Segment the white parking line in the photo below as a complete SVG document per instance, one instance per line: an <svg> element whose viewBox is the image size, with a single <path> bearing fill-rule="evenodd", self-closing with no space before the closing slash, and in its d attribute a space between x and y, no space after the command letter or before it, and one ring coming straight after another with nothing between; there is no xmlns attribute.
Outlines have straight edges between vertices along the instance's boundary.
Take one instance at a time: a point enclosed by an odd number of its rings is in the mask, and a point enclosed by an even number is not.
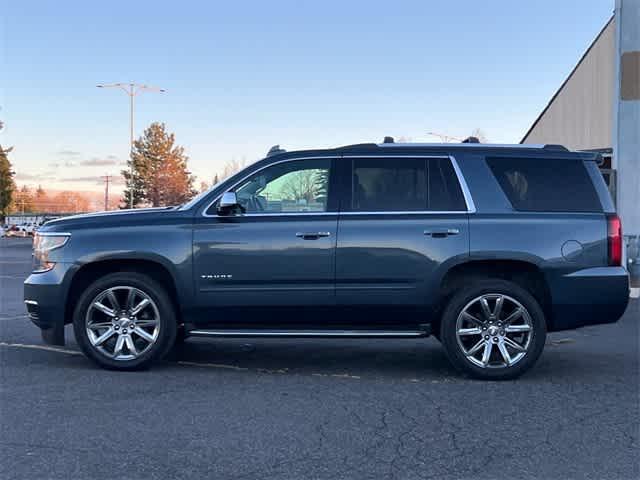
<svg viewBox="0 0 640 480"><path fill-rule="evenodd" d="M11 316L0 316L0 321L5 320L15 320L24 319L28 318L28 315L24 314L23 315Z"/></svg>
<svg viewBox="0 0 640 480"><path fill-rule="evenodd" d="M82 353L78 351L52 346L42 345L22 344L18 343L0 342L0 346L14 348L22 348L40 350L49 351L74 355L82 355Z"/></svg>
<svg viewBox="0 0 640 480"><path fill-rule="evenodd" d="M251 371L258 373L275 374L284 374L288 373L288 369L280 369L274 370L270 369L241 367L236 365L212 363L183 361L176 361L177 364L182 366L221 369L250 372ZM53 346L27 344L4 342L0 342L0 347L19 348L48 351L57 353L61 353L73 355L83 355L82 352ZM352 375L345 373L335 374L315 373L311 373L311 376L318 377L325 377L355 380L360 380L361 376ZM417 381L415 378L410 381Z"/></svg>
<svg viewBox="0 0 640 480"><path fill-rule="evenodd" d="M245 371L249 370L248 368L225 364L203 363L195 362L181 361L176 362L181 365L190 366L205 367L223 369L227 369L241 371Z"/></svg>
<svg viewBox="0 0 640 480"><path fill-rule="evenodd" d="M633 298L640 298L640 288L631 288L630 291L630 297Z"/></svg>

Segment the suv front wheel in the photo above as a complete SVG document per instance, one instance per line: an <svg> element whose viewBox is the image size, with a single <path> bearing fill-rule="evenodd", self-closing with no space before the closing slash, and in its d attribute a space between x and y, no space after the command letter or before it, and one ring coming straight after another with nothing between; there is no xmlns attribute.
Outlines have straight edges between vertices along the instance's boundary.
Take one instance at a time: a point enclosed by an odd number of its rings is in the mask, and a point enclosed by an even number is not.
<svg viewBox="0 0 640 480"><path fill-rule="evenodd" d="M516 378L533 366L539 357L544 347L546 335L546 324L543 312L535 298L528 292L514 283L501 280L486 280L459 291L450 300L441 318L440 336L448 356L455 367L475 378L499 380Z"/></svg>
<svg viewBox="0 0 640 480"><path fill-rule="evenodd" d="M164 288L148 276L135 272L109 274L95 281L83 292L76 306L73 321L75 337L82 351L91 359L102 367L120 370L133 370L147 367L164 356L175 343L177 327L175 314L172 303Z"/></svg>

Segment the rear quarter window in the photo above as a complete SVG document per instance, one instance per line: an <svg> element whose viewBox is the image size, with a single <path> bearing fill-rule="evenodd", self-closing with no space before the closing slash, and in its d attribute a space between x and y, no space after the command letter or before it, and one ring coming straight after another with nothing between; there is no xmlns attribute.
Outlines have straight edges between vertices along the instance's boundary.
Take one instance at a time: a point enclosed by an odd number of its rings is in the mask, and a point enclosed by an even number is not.
<svg viewBox="0 0 640 480"><path fill-rule="evenodd" d="M594 186L582 160L576 159L503 158L487 158L487 163L514 209L524 211L576 212L602 212L602 206Z"/></svg>

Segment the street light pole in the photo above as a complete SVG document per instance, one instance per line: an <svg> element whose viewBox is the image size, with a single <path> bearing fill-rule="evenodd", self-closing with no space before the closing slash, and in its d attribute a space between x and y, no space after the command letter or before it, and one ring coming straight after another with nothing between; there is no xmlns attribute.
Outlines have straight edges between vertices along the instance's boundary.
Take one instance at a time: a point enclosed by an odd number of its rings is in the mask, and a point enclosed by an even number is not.
<svg viewBox="0 0 640 480"><path fill-rule="evenodd" d="M167 90L161 88L150 86L144 84L130 83L116 83L112 84L101 84L96 86L99 88L120 88L129 96L130 100L130 154L131 164L130 173L131 177L130 194L130 208L133 208L134 175L133 155L134 137L134 103L135 96L143 91L149 91L154 92L163 93Z"/></svg>

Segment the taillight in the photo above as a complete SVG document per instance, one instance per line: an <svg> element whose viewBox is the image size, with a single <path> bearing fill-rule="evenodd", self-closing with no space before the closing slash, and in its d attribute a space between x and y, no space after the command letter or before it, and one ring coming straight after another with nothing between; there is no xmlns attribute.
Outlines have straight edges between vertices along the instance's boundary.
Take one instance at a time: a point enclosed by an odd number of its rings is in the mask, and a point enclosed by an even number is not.
<svg viewBox="0 0 640 480"><path fill-rule="evenodd" d="M623 240L622 235L622 227L620 219L617 215L607 215L608 254L608 262L610 266L620 266L622 263L622 244Z"/></svg>

